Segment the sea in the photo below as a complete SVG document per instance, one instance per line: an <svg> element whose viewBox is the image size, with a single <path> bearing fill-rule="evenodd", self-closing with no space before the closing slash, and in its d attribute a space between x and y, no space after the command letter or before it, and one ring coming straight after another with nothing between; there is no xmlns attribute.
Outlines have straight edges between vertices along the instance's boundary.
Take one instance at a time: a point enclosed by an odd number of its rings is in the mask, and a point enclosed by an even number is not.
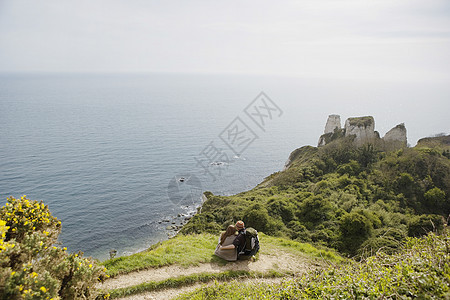
<svg viewBox="0 0 450 300"><path fill-rule="evenodd" d="M414 146L419 138L450 131L448 119L450 87L444 83L382 82L294 77L221 74L156 73L140 74L68 74L46 73L2 73L0 77L0 206L10 196L41 200L48 205L53 215L62 221L62 231L58 241L72 252L82 251L86 255L102 260L110 257L110 251L115 250L118 256L139 252L174 235L177 228L200 209L204 190L220 195L230 195L251 189L271 174L282 170L291 151L305 145L316 146L329 114L340 114L343 122L349 117L371 115L375 117L376 129L383 135L398 123L406 123L409 144Z"/></svg>

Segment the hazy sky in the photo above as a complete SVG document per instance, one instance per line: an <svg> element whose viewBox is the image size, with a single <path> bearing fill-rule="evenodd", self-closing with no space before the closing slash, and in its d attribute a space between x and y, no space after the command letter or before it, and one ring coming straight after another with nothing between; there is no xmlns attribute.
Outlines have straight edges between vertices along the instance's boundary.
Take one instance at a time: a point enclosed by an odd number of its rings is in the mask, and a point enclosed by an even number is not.
<svg viewBox="0 0 450 300"><path fill-rule="evenodd" d="M385 0L365 1L361 0L263 1L205 1L194 0L188 1L86 0L0 0L0 72L17 71L84 72L183 72L276 74L336 78L360 78L365 79L450 81L450 0Z"/></svg>

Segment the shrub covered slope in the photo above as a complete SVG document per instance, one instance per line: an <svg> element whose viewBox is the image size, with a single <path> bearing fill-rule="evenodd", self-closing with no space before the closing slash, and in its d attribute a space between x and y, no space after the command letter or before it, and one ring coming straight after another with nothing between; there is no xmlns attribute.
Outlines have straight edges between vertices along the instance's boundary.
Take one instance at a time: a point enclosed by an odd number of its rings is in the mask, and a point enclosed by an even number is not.
<svg viewBox="0 0 450 300"><path fill-rule="evenodd" d="M354 146L351 137L339 138L321 148L306 146L294 151L285 170L270 175L262 183L252 190L232 196L218 196L206 191L207 200L203 205L201 213L197 215L182 229L182 233L196 233L205 232L216 233L240 218L249 226L270 235L287 237L299 241L326 245L351 256L369 253L382 247L388 253L394 252L406 237L419 237L430 231L441 231L450 212L450 158L447 145L441 141L426 141L413 148L406 148L389 152L383 151L374 145L368 144L358 147Z"/></svg>

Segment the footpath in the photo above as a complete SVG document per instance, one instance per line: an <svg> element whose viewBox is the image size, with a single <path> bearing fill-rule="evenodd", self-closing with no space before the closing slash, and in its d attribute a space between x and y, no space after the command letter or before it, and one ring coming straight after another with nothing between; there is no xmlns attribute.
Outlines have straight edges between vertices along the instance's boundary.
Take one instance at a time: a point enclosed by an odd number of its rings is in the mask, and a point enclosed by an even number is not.
<svg viewBox="0 0 450 300"><path fill-rule="evenodd" d="M176 277L208 273L214 274L229 271L246 271L252 274L258 274L261 276L257 276L236 279L241 282L248 283L278 283L285 279L300 276L304 273L322 266L321 264L315 261L283 251L277 251L277 253L260 253L256 261L247 260L227 263L223 265L215 263L201 263L197 266L185 267L177 265L173 265L139 271L117 276L106 281L99 288L110 291L116 289L131 287L149 282L159 282ZM129 296L121 299L133 300L142 299L170 299L183 293L189 292L207 285L214 284L214 280L206 283L196 282L182 286L157 290ZM280 277L272 278L265 278L264 274L273 274L275 271Z"/></svg>

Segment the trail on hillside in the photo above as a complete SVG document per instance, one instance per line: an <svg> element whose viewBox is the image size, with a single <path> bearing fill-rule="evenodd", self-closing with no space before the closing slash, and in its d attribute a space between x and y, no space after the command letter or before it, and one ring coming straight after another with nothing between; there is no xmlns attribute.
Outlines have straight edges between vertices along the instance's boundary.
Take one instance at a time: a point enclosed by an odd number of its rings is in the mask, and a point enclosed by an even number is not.
<svg viewBox="0 0 450 300"><path fill-rule="evenodd" d="M178 288L161 290L160 291L148 292L142 294L130 296L125 298L119 298L119 300L154 300L165 299L163 300L171 299L181 294L191 292L198 288L214 285L214 281L206 284L204 283L201 284L199 283L192 285ZM287 278L246 278L248 279L239 280L239 284L271 284L280 283Z"/></svg>
<svg viewBox="0 0 450 300"><path fill-rule="evenodd" d="M282 251L277 251L277 253L269 254L265 254L261 253L258 260L253 262L247 260L234 262L230 262L224 265L220 265L216 263L202 263L197 266L185 267L174 265L133 272L112 278L103 283L100 288L107 290L128 287L151 281L160 281L171 278L202 273L218 273L231 270L235 271L239 270L259 272L267 272L271 270L299 275L312 269L319 267L320 263L314 263L309 259ZM156 291L128 297L125 299L168 299L186 291L190 291L201 286L199 283L194 285L173 289L166 289L162 291ZM282 279L272 279L279 281ZM269 281L268 278L263 280Z"/></svg>

